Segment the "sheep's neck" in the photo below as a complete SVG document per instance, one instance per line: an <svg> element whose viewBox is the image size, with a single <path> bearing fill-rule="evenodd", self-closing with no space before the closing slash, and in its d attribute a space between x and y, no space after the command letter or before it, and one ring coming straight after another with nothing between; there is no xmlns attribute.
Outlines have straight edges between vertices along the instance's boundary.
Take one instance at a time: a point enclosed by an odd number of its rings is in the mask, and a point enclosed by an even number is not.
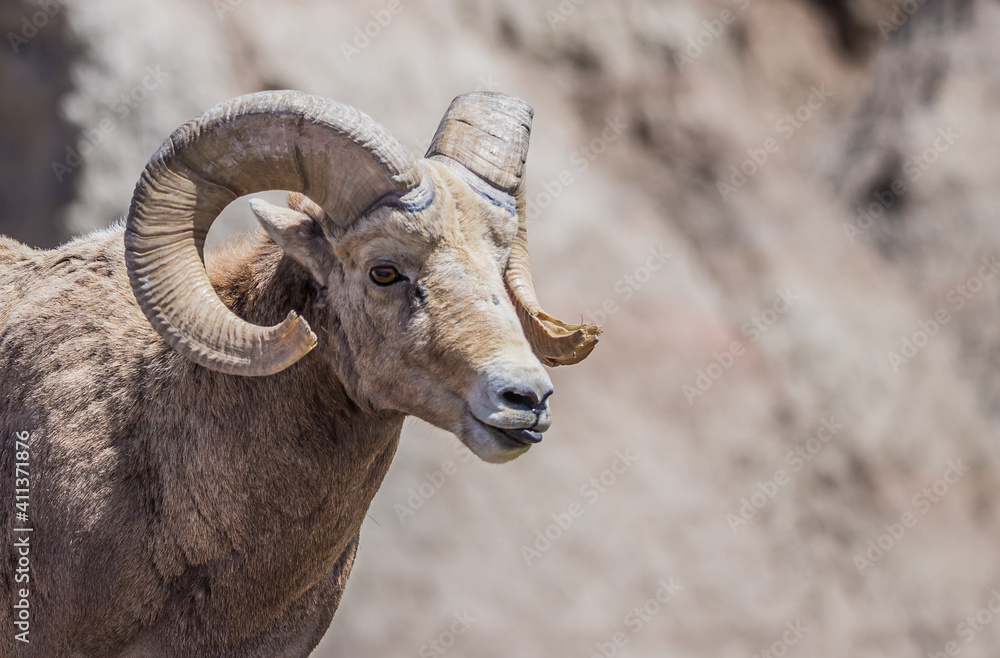
<svg viewBox="0 0 1000 658"><path fill-rule="evenodd" d="M190 575L192 566L205 577L225 579L227 591L258 597L261 610L280 610L312 587L332 577L333 564L357 536L372 499L386 473L397 446L404 415L363 410L352 401L336 372L337 354L323 353L336 347L321 345L294 367L271 377L231 377L179 362L180 376L172 400L163 400L163 408L185 409L174 432L182 435L185 449L165 462L177 471L167 475L184 486L172 487L177 499L165 502L165 519L178 538L178 551L165 551L164 571ZM249 321L265 324L282 319L289 309L297 309L313 324L324 320L314 308L317 290L307 274L263 237L207 256L213 282L224 302ZM280 584L260 592L258 583Z"/></svg>

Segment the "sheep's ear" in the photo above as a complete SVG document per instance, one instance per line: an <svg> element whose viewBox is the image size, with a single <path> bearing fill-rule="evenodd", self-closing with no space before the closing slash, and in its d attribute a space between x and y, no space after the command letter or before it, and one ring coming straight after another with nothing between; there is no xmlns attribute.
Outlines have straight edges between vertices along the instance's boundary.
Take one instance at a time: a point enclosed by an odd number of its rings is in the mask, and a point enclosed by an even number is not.
<svg viewBox="0 0 1000 658"><path fill-rule="evenodd" d="M331 246L326 238L322 227L317 218L299 209L283 208L269 204L260 199L250 199L250 205L259 223L266 232L283 251L310 272L320 287L325 287L334 262Z"/></svg>

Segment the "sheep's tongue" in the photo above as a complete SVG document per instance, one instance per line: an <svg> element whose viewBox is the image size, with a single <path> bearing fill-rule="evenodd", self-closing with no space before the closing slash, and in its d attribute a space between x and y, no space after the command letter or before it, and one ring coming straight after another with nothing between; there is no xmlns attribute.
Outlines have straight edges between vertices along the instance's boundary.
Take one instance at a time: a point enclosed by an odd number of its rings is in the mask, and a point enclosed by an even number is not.
<svg viewBox="0 0 1000 658"><path fill-rule="evenodd" d="M542 440L542 434L539 432L525 428L519 429L503 429L502 432L510 438L520 443L527 445L536 444Z"/></svg>

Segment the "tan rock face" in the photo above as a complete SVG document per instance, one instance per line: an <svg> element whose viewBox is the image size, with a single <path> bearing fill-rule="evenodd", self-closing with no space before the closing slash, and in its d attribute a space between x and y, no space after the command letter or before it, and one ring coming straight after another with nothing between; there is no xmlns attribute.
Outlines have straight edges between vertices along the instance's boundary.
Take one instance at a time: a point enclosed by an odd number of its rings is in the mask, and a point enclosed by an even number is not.
<svg viewBox="0 0 1000 658"><path fill-rule="evenodd" d="M0 105L1 229L40 245L109 223L125 211L140 168L171 130L222 99L266 88L298 88L353 104L379 120L416 153L423 153L444 109L456 94L483 87L520 95L535 107L528 185L531 246L539 298L555 314L604 323L603 343L583 365L555 371L554 425L542 445L507 467L490 467L455 449L456 439L415 422L407 427L397 459L371 511L346 599L317 655L524 656L752 656L926 656L961 648L961 657L995 656L1000 630L989 607L1000 584L998 311L1000 92L1000 10L987 1L813 2L743 0L708 2L494 2L334 4L308 0L276 6L254 0L183 4L99 0L68 5L19 52L0 56L5 101ZM86 138L95 142L73 170L73 186L59 185L51 165ZM253 224L247 206L230 207L217 237ZM4 33L36 8L3 9ZM54 64L39 62L49 52L68 53Z"/></svg>

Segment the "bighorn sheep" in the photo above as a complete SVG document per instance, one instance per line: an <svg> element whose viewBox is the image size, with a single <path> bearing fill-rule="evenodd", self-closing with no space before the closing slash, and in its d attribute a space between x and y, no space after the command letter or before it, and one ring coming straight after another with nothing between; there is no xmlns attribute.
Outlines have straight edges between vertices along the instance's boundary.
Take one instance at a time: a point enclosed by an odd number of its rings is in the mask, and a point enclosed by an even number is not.
<svg viewBox="0 0 1000 658"><path fill-rule="evenodd" d="M452 432L486 462L505 462L525 452L549 426L550 381L542 365L574 364L590 353L601 330L593 325L569 326L541 312L533 290L526 245L524 170L532 110L519 99L491 92L458 96L446 112L426 157L416 161L381 125L349 106L297 92L264 92L227 101L175 131L143 170L125 223L42 252L0 236L0 468L2 656L305 656L315 647L332 620L353 562L362 520L396 450L404 417L411 414ZM204 238L220 210L242 195L270 189L290 190L288 209L251 201L263 231L203 256ZM28 490L27 520L15 518L15 490ZM28 646L15 640L15 621L31 627Z"/></svg>

